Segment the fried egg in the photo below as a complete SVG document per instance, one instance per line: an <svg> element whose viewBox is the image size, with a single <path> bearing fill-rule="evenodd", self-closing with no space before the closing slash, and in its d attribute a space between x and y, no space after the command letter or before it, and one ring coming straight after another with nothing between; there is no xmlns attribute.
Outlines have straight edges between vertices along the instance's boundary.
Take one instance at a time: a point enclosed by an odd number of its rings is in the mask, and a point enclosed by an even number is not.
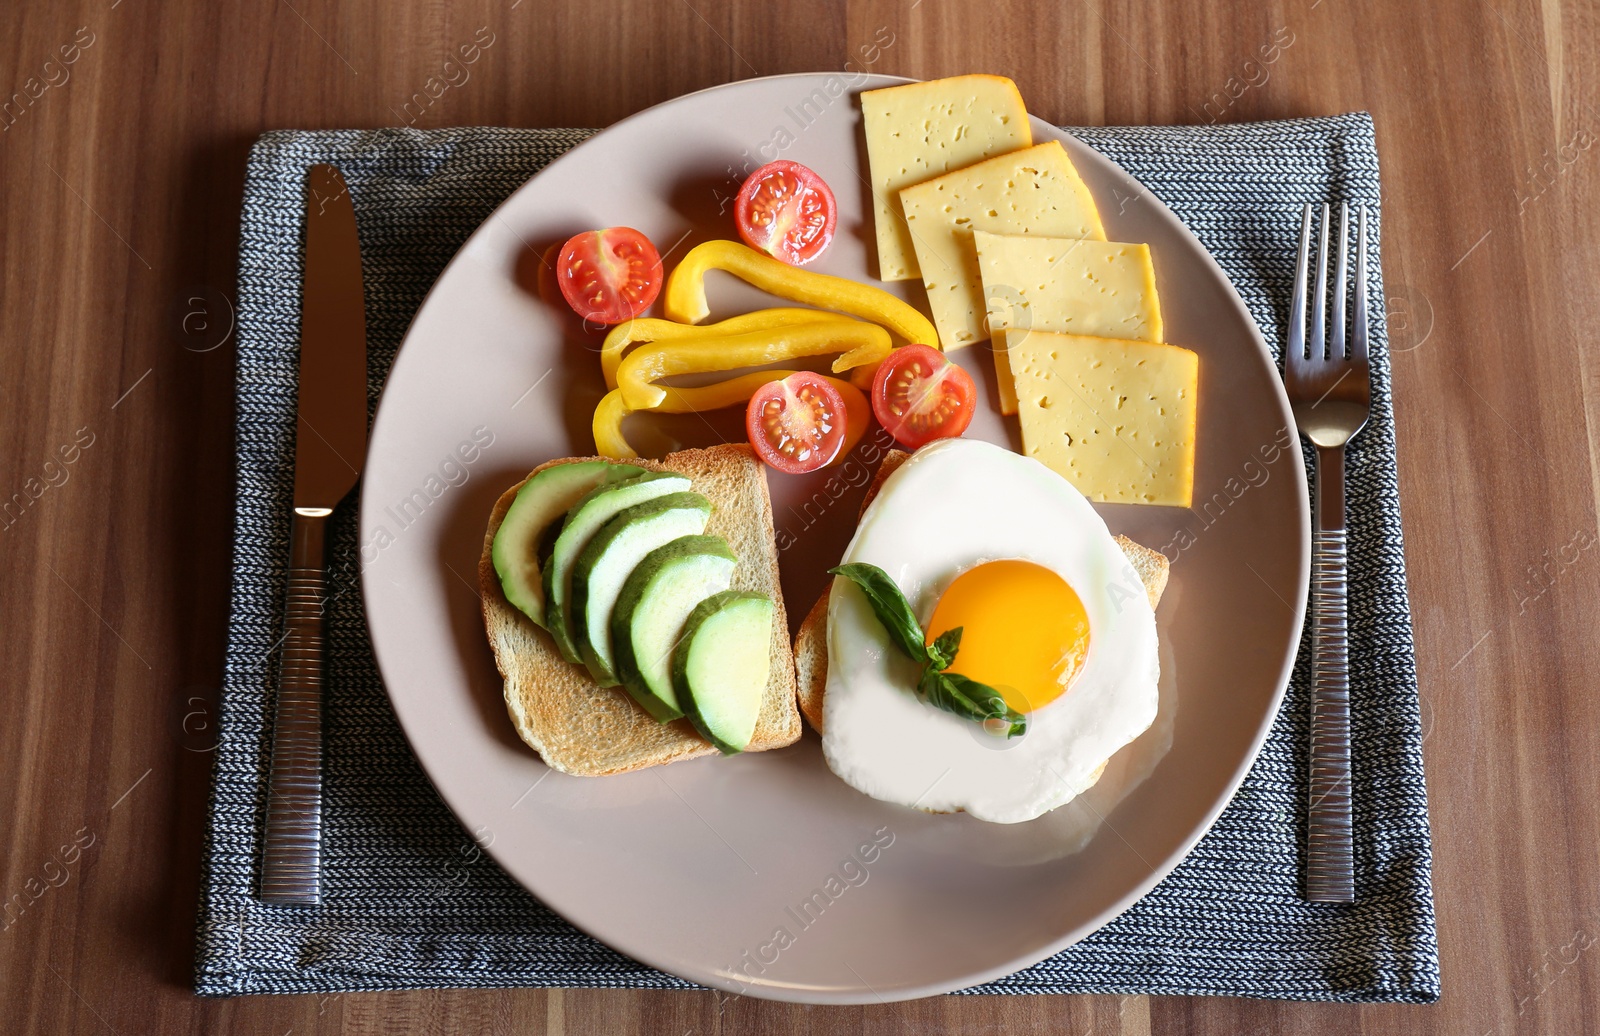
<svg viewBox="0 0 1600 1036"><path fill-rule="evenodd" d="M930 640L949 628L963 628L952 670L994 687L1028 720L1026 734L1013 738L927 704L915 692L920 668L893 645L862 592L846 578L835 579L828 610L828 673L824 704L824 755L833 772L857 790L878 799L933 812L965 811L978 819L1006 824L1031 820L1070 801L1093 784L1106 760L1150 726L1157 713L1159 661L1155 619L1141 580L1091 505L1071 484L1037 461L985 442L950 438L922 448L888 478L863 517L842 561L875 564L897 582Z"/></svg>

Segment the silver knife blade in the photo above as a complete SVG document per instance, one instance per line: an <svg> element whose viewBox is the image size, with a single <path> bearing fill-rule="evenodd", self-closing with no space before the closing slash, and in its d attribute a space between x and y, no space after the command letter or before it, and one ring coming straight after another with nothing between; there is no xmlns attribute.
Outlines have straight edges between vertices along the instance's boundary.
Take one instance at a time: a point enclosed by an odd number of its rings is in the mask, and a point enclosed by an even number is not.
<svg viewBox="0 0 1600 1036"><path fill-rule="evenodd" d="M338 169L330 165L313 166L309 175L301 325L301 344L294 496L295 509L332 509L352 488L360 473L366 449L367 423L367 373L363 283L358 232L350 194Z"/></svg>

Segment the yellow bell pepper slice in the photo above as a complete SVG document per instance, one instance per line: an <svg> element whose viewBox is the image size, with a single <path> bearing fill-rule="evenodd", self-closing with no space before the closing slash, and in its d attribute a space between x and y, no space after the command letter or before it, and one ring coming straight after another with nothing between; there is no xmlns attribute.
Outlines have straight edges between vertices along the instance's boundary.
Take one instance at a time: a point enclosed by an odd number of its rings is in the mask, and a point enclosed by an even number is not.
<svg viewBox="0 0 1600 1036"><path fill-rule="evenodd" d="M620 390L611 389L602 399L594 411L592 426L597 452L601 456L613 459L632 459L640 456L625 439L621 427L623 420L632 412L623 400Z"/></svg>
<svg viewBox="0 0 1600 1036"><path fill-rule="evenodd" d="M666 396L654 412L686 413L717 409L744 404L762 386L795 373L791 370L768 370L754 372L703 387L681 387L661 386ZM632 411L627 405L620 390L612 389L601 401L594 413L593 428L598 454L613 459L631 459L639 457L622 434L621 423ZM835 462L843 459L862 437L868 425L871 411L867 397L847 381L823 376L840 394L846 405L845 441Z"/></svg>
<svg viewBox="0 0 1600 1036"><path fill-rule="evenodd" d="M823 321L726 336L701 338L641 345L623 360L617 371L618 386L628 407L635 410L659 408L666 396L665 388L652 383L668 376L726 370L839 352L831 367L835 373L864 365L877 365L892 351L889 335L881 326L858 321Z"/></svg>
<svg viewBox="0 0 1600 1036"><path fill-rule="evenodd" d="M822 310L794 307L774 307L742 314L711 325L701 325L657 318L636 318L614 326L608 333L601 347L601 363L607 389L617 388L616 371L629 345L640 342L653 342L730 335L800 323L852 320L847 316Z"/></svg>
<svg viewBox="0 0 1600 1036"><path fill-rule="evenodd" d="M853 386L864 392L870 392L874 382L880 364L874 363L854 367L849 372L849 379Z"/></svg>
<svg viewBox="0 0 1600 1036"><path fill-rule="evenodd" d="M709 314L704 282L707 271L721 269L773 295L796 302L850 314L884 326L908 343L921 343L939 349L937 330L920 312L902 300L878 288L842 278L793 267L742 244L724 239L701 243L687 253L670 276L663 296L665 313L671 319L695 325Z"/></svg>
<svg viewBox="0 0 1600 1036"><path fill-rule="evenodd" d="M850 382L822 375L838 391L846 406L846 416L845 439L837 456L829 466L842 462L846 455L850 453L866 432L872 416L871 405L867 396ZM783 372L782 377L794 372ZM767 372L769 379L773 372Z"/></svg>

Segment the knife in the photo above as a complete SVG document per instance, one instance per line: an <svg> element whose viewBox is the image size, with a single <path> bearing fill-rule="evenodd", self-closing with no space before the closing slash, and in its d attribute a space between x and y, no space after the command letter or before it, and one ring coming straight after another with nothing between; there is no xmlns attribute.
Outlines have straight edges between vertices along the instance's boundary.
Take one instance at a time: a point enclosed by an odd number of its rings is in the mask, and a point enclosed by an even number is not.
<svg viewBox="0 0 1600 1036"><path fill-rule="evenodd" d="M316 904L320 899L323 611L325 603L325 530L330 514L357 482L365 455L367 430L367 374L363 282L355 213L347 187L337 167L317 164L309 172L304 257L294 491L284 640L274 728L261 885L262 900L275 903Z"/></svg>

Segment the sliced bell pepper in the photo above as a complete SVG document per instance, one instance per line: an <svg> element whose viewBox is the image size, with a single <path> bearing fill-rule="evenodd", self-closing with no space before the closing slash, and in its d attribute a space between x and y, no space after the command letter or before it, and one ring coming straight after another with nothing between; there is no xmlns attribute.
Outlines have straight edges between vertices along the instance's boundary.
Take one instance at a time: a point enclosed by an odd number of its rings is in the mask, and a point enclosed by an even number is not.
<svg viewBox="0 0 1600 1036"><path fill-rule="evenodd" d="M664 311L670 319L694 325L709 314L704 282L706 272L715 269L726 271L762 290L785 299L853 315L884 326L908 343L920 343L939 349L937 332L928 319L906 302L882 290L847 279L791 266L739 243L722 239L702 243L687 253L670 276L663 297Z"/></svg>
<svg viewBox="0 0 1600 1036"><path fill-rule="evenodd" d="M763 365L803 357L840 353L831 366L835 373L881 362L892 349L889 334L880 326L858 321L822 321L725 336L698 338L640 345L622 361L617 371L618 385L629 408L636 410L659 408L666 396L665 388L652 383L663 377Z"/></svg>
<svg viewBox="0 0 1600 1036"><path fill-rule="evenodd" d="M694 387L661 386L664 396L662 403L653 409L657 412L674 413L690 413L742 405L763 385L796 373L790 370L766 370L747 374L706 386ZM598 454L614 459L632 459L639 456L627 442L621 430L621 423L632 411L627 405L620 390L614 388L603 397L594 414L593 431ZM838 455L841 460L854 447L866 430L871 414L870 403L865 395L848 382L824 376L840 394L846 405L845 442Z"/></svg>
<svg viewBox="0 0 1600 1036"><path fill-rule="evenodd" d="M641 342L655 342L712 336L724 336L794 324L833 320L844 321L852 317L822 310L794 307L774 307L745 313L711 325L701 325L657 318L637 318L617 325L608 332L601 349L602 370L608 390L617 388L616 371L629 345Z"/></svg>

